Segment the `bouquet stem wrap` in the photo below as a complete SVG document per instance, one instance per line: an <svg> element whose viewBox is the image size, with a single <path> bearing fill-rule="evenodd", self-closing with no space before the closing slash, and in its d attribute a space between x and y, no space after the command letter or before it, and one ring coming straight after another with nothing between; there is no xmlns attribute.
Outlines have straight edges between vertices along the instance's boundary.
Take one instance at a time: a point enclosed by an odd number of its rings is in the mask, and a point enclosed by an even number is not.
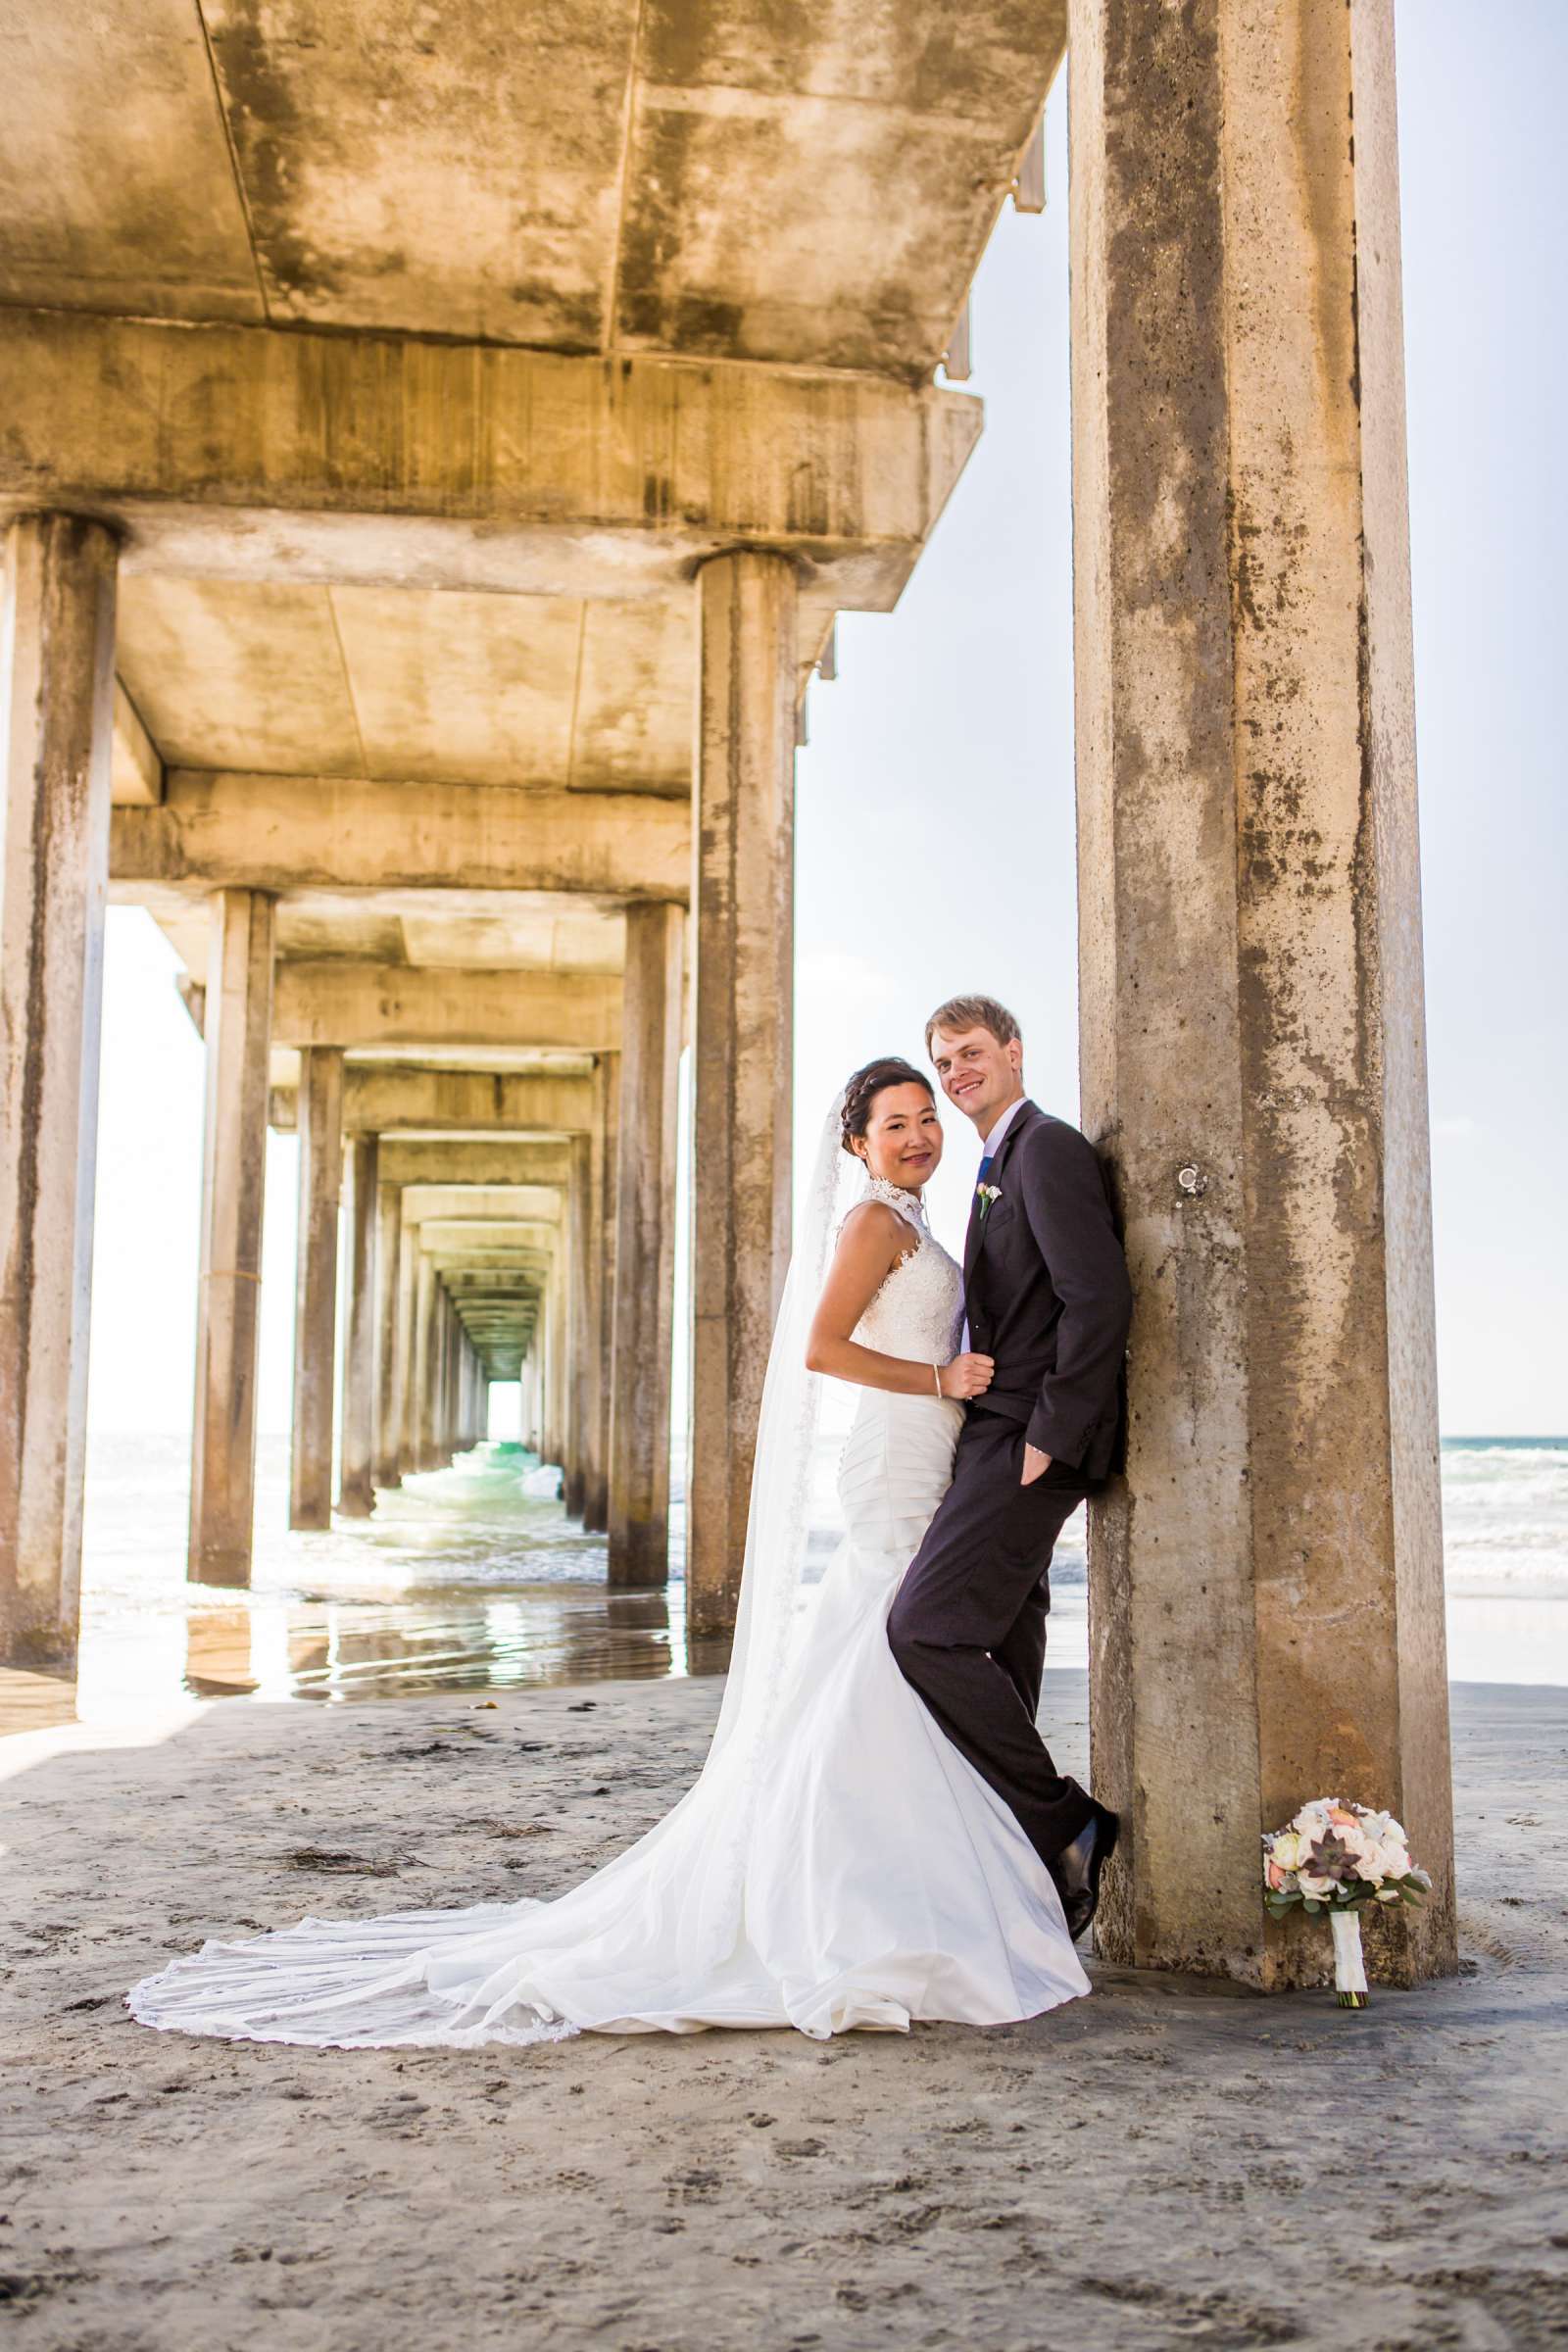
<svg viewBox="0 0 1568 2352"><path fill-rule="evenodd" d="M1334 1951L1336 1986L1339 2005L1349 2008L1365 2008L1368 1996L1359 1915L1355 1909L1334 1909L1329 1913Z"/></svg>

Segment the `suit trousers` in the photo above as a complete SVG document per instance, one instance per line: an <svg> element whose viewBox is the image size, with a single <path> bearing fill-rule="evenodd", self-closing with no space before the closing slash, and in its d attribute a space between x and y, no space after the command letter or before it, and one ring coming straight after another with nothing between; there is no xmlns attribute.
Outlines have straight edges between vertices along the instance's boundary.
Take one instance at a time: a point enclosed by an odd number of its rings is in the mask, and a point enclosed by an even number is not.
<svg viewBox="0 0 1568 2352"><path fill-rule="evenodd" d="M1051 1555L1062 1526L1089 1491L1079 1471L1055 1463L1027 1487L1020 1485L1025 1428L1002 1415L971 1408L959 1437L953 1481L895 1597L887 1631L895 1659L947 1736L1008 1806L1048 1868L1093 1818L1093 1800L1075 1780L1058 1773L1036 1727L1045 1653Z"/></svg>

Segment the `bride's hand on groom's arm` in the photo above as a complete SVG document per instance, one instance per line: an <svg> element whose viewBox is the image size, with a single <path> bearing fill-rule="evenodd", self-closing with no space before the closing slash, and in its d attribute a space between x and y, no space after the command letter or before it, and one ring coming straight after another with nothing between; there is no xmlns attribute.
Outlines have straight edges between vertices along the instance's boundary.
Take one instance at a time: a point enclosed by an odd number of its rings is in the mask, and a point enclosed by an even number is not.
<svg viewBox="0 0 1568 2352"><path fill-rule="evenodd" d="M994 1361L990 1356L968 1351L955 1357L940 1369L938 1386L943 1396L961 1401L982 1395L990 1387L994 1373Z"/></svg>

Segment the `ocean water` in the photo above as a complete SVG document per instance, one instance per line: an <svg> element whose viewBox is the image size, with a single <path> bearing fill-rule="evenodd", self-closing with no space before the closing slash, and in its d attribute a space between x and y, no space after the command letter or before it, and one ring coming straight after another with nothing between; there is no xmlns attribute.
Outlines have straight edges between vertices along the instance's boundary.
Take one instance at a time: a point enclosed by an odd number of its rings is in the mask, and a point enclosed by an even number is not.
<svg viewBox="0 0 1568 2352"><path fill-rule="evenodd" d="M672 1517L672 1582L665 1591L620 1594L607 1590L605 1543L567 1522L553 1494L554 1477L517 1448L488 1446L381 1498L374 1518L312 1536L287 1532L287 1442L264 1440L258 1459L258 1536L253 1585L246 1593L188 1587L183 1572L188 1468L185 1440L104 1437L91 1446L88 1470L82 1645L75 1706L86 1722L153 1717L178 1702L222 1694L325 1701L722 1670L725 1645L687 1641L680 1575L682 1520L678 1479ZM1457 1680L1568 1684L1568 1439L1446 1439L1443 1462L1450 1674ZM1082 1515L1065 1530L1054 1570L1050 1663L1082 1666L1087 1650ZM832 1553L832 1479L842 1439L823 1439L813 1476L816 1561Z"/></svg>

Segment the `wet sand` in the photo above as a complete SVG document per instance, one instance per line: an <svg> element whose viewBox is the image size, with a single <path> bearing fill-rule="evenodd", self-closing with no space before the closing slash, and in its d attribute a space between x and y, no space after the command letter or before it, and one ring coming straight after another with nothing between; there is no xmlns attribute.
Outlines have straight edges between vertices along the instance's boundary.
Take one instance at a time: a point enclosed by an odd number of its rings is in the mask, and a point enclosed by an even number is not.
<svg viewBox="0 0 1568 2352"><path fill-rule="evenodd" d="M107 1746L89 1726L24 1735L0 1746L9 2063L0 2178L0 2298L32 2352L199 2352L542 2345L672 2352L769 2347L977 2346L988 2352L1296 2344L1476 2348L1568 2342L1568 1844L1563 1807L1568 1692L1472 1685L1454 1693L1467 1948L1462 1979L1343 2014L1326 1991L1276 1999L1096 1968L1097 1997L1023 2027L810 2042L782 2034L597 2038L516 2052L318 2054L152 2034L127 2019L120 1997L132 1979L204 1936L330 1914L552 1893L655 1819L697 1770L720 1693L710 1679L326 1709L221 1702L154 1743ZM1059 1745L1082 1767L1084 1685L1064 1671L1046 1686Z"/></svg>

